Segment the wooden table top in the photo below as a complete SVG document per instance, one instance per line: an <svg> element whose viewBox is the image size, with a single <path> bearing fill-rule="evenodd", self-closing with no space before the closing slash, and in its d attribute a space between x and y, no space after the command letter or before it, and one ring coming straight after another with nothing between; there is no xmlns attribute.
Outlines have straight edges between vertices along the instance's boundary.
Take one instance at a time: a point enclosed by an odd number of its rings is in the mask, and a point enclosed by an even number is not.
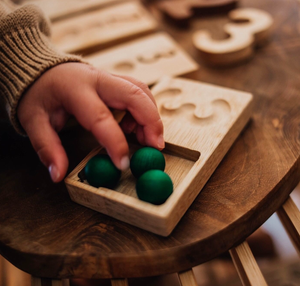
<svg viewBox="0 0 300 286"><path fill-rule="evenodd" d="M218 85L253 93L255 105L253 117L171 235L166 239L121 222L76 204L70 200L64 183L55 184L51 182L47 171L39 161L27 138L19 137L5 120L0 120L0 182L0 253L19 268L34 275L44 277L76 277L91 278L134 277L149 276L185 270L216 257L242 241L268 219L285 200L299 181L300 167L300 40L299 5L296 0L247 0L240 3L241 7L256 7L267 11L274 17L275 27L269 44L257 50L255 56L248 62L234 67L218 69L202 65L191 43L191 31L201 27L220 28L226 20L226 15L194 19L189 29L179 29L162 21L162 28L173 36L202 66L191 78ZM95 139L78 125L64 131L60 136L70 159L69 172L97 145Z"/></svg>

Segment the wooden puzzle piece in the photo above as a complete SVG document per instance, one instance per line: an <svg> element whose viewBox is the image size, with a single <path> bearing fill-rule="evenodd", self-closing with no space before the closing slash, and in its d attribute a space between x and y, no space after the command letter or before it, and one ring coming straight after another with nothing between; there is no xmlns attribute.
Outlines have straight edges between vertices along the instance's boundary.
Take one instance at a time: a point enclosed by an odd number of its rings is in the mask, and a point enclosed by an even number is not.
<svg viewBox="0 0 300 286"><path fill-rule="evenodd" d="M32 3L39 6L52 21L56 21L61 19L65 17L85 12L97 8L103 7L107 5L112 4L116 2L120 2L122 0L84 0L86 1L78 0L28 0L23 3Z"/></svg>
<svg viewBox="0 0 300 286"><path fill-rule="evenodd" d="M249 20L245 23L229 23L224 26L224 30L229 36L229 38L224 40L214 40L208 32L204 30L200 30L194 33L193 38L194 46L199 50L199 54L205 63L216 65L225 65L234 64L248 59L253 55L255 46L261 45L265 42L269 35L272 27L273 21L269 13L264 11L252 8L241 8L231 11L229 14L229 18L235 21L242 20Z"/></svg>
<svg viewBox="0 0 300 286"><path fill-rule="evenodd" d="M170 177L173 183L173 192L164 204L158 206L139 200L135 190L136 180L129 170L122 174L119 184L115 189L95 188L84 182L80 181L78 175L91 157L105 151L100 147L92 151L71 173L65 180L71 199L76 202L90 208L118 219L163 236L168 236L204 186L250 118L252 109L252 94L190 80L178 78L165 78L156 85L151 90L157 103L158 109L161 114L165 132L166 148L162 150L166 163L165 171ZM128 139L131 154L140 147ZM185 110L186 106L193 108ZM197 119L191 124L192 119Z"/></svg>
<svg viewBox="0 0 300 286"><path fill-rule="evenodd" d="M85 53L98 49L102 49L110 45L151 32L157 28L157 22L143 6L137 2L127 2L84 14L58 22L54 22L52 26L52 40L55 45L64 52Z"/></svg>
<svg viewBox="0 0 300 286"><path fill-rule="evenodd" d="M188 73L198 69L198 65L167 33L156 33L156 34L144 37L99 53L94 54L84 58L89 62L98 68L104 69L111 73L130 76L134 77L149 85L150 85L158 81L162 76L176 76Z"/></svg>
<svg viewBox="0 0 300 286"><path fill-rule="evenodd" d="M210 12L214 12L226 10L231 9L237 4L238 0L179 0L165 0L159 2L156 6L163 14L168 20L170 20L176 24L184 26L188 24L189 20L193 15L198 13L202 11L204 15Z"/></svg>

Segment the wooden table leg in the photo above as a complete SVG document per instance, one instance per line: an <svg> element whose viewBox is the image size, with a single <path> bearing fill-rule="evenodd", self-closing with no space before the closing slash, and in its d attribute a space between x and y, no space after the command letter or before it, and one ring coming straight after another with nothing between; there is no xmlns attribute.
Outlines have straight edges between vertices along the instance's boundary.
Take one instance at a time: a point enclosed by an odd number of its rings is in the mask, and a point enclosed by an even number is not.
<svg viewBox="0 0 300 286"><path fill-rule="evenodd" d="M4 277L5 273L4 268L4 259L0 254L0 285L5 285L4 282L5 281Z"/></svg>
<svg viewBox="0 0 300 286"><path fill-rule="evenodd" d="M244 286L263 286L267 285L267 284L259 268L250 248L247 242L243 242L243 243L229 251L240 278Z"/></svg>
<svg viewBox="0 0 300 286"><path fill-rule="evenodd" d="M291 197L289 197L285 203L278 209L277 213L279 217L281 222L286 230L298 253L300 256L300 212Z"/></svg>
<svg viewBox="0 0 300 286"><path fill-rule="evenodd" d="M126 279L112 279L111 281L111 285L114 286L128 286L129 284L128 285L128 280Z"/></svg>
<svg viewBox="0 0 300 286"><path fill-rule="evenodd" d="M1 256L0 257L0 286L29 286L30 284L30 275L24 272L17 268Z"/></svg>
<svg viewBox="0 0 300 286"><path fill-rule="evenodd" d="M31 286L70 286L69 281L68 279L60 280L51 279L43 278L33 277L32 275L31 280Z"/></svg>
<svg viewBox="0 0 300 286"><path fill-rule="evenodd" d="M192 269L182 272L179 272L178 274L180 282L182 286L197 286L197 284L194 273Z"/></svg>

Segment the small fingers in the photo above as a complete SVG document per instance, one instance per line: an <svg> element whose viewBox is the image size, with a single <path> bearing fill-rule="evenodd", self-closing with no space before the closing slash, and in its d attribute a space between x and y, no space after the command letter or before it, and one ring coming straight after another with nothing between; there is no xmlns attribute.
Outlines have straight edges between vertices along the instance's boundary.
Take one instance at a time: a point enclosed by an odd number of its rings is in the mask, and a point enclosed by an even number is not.
<svg viewBox="0 0 300 286"><path fill-rule="evenodd" d="M64 105L68 106L69 112L73 114L81 125L86 129L92 132L92 133L100 144L104 147L114 163L121 171L129 167L129 159L128 155L129 151L128 145L124 134L119 125L106 105L101 100L96 92L92 89L86 89L84 96L77 97L75 101L71 97L69 101L64 102Z"/></svg>
<svg viewBox="0 0 300 286"><path fill-rule="evenodd" d="M105 73L100 73L97 87L97 91L104 103L113 108L121 110L127 110L132 116L137 123L137 125L141 126L143 135L139 136L144 139L145 144L159 149L164 148L163 125L152 95L150 96L147 94L151 91L143 91L148 89L142 83L142 88L130 81L124 78L110 75Z"/></svg>
<svg viewBox="0 0 300 286"><path fill-rule="evenodd" d="M38 115L31 118L33 119L29 121L23 127L27 134L31 142L33 147L37 153L42 163L48 168L51 178L53 182L60 182L64 177L67 171L68 165L68 161L66 153L62 145L58 135L51 125L48 117L45 113L45 115Z"/></svg>

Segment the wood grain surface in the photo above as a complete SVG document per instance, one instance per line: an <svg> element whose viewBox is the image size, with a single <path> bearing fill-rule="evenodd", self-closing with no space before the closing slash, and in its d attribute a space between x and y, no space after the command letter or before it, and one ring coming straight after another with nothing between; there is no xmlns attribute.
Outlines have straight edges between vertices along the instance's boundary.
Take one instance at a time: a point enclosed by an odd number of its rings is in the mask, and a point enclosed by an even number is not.
<svg viewBox="0 0 300 286"><path fill-rule="evenodd" d="M251 61L231 68L215 69L202 65L201 69L193 74L191 78L214 84L252 93L254 97L254 113L251 121L236 141L201 192L170 236L163 238L111 218L71 202L64 183L55 184L51 183L47 170L41 165L27 138L17 136L6 120L0 120L0 181L0 253L18 267L36 276L65 278L70 277L103 278L142 277L187 270L194 266L212 259L241 242L258 227L283 204L299 180L300 170L300 102L299 98L300 84L300 65L299 52L300 48L298 2L293 0L245 0L239 5L267 10L273 16L275 28L268 45L257 50ZM70 160L70 171L98 144L91 135L78 126L64 130L60 135ZM197 60L196 52L191 43L191 36L194 29L210 27L212 33L219 30L227 20L227 16L219 16L193 20L193 27L188 31L179 30L161 21L161 28L169 33ZM154 15L158 15L155 10L151 9ZM225 35L215 35L221 38Z"/></svg>

